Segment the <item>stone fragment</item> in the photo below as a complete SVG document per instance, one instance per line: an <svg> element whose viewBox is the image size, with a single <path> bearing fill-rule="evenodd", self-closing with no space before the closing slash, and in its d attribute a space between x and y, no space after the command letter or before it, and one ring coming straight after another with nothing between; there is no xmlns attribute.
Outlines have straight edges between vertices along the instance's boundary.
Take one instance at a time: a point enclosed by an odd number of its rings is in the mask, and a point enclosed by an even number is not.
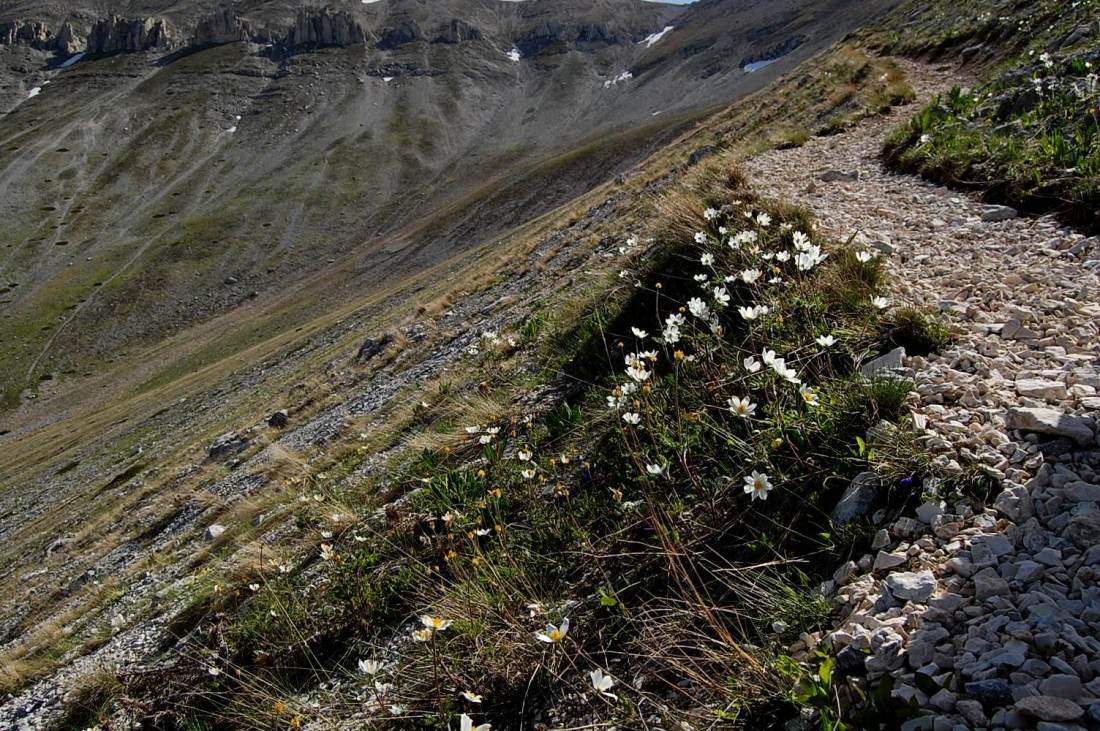
<svg viewBox="0 0 1100 731"><path fill-rule="evenodd" d="M1066 699L1053 696L1041 695L1022 698L1016 701L1015 708L1025 715L1044 721L1057 722L1075 721L1084 715L1084 710L1074 702Z"/></svg>
<svg viewBox="0 0 1100 731"><path fill-rule="evenodd" d="M848 486L831 513L831 518L836 525L842 526L870 512L878 498L881 490L881 480L874 472L864 472L857 475Z"/></svg>
<svg viewBox="0 0 1100 731"><path fill-rule="evenodd" d="M931 598L936 586L935 578L931 571L926 570L918 572L897 572L886 577L885 583L893 597L900 600L923 604Z"/></svg>
<svg viewBox="0 0 1100 731"><path fill-rule="evenodd" d="M1006 419L1006 428L1015 430L1070 438L1080 445L1085 446L1094 440L1092 429L1084 419L1049 408L1015 407L1009 410Z"/></svg>

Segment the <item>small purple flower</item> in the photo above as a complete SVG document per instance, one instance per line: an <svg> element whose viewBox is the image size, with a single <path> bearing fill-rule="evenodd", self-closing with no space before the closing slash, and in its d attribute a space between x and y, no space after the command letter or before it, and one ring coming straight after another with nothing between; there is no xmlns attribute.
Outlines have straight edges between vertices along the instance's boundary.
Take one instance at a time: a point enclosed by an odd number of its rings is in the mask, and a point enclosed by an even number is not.
<svg viewBox="0 0 1100 731"><path fill-rule="evenodd" d="M909 475L900 479L899 484L903 487L907 488L912 487L915 482L915 478L913 475Z"/></svg>

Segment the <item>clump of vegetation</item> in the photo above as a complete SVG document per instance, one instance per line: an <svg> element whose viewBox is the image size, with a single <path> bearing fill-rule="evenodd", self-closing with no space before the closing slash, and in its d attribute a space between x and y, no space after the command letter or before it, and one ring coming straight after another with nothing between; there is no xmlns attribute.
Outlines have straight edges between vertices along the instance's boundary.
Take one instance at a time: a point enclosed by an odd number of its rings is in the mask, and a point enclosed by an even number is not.
<svg viewBox="0 0 1100 731"><path fill-rule="evenodd" d="M924 355L941 350L952 341L952 335L948 327L940 318L928 315L914 307L898 307L886 320L885 340L893 346L904 347L908 355Z"/></svg>
<svg viewBox="0 0 1100 731"><path fill-rule="evenodd" d="M1092 35L1100 0L1076 0L1070 3L1059 0L1038 0L1030 3L1013 0L990 0L977 9L972 5L951 0L906 0L874 26L858 31L853 36L869 47L884 53L934 58L960 58L964 61L989 66L1008 63L1030 50L1037 54L1046 49L1058 48L1064 51L1086 44Z"/></svg>
<svg viewBox="0 0 1100 731"><path fill-rule="evenodd" d="M455 722L515 727L547 708L633 727L656 714L666 725L772 727L800 714L787 650L802 634L825 628L830 608L814 587L854 550L860 530L832 531L828 512L853 475L873 465L899 503L909 498L904 487L928 469L917 451L869 435L903 416L906 384L863 379L855 366L878 347L888 303L882 296L884 271L877 257L823 240L806 211L757 199L719 160L698 167L687 185L658 201L652 239L633 234L621 242L621 272L578 316L523 325L523 340L539 339L563 367L554 384L565 399L535 408L521 388L502 407L501 384L483 384L463 421L425 401L414 423L432 436L366 487L327 473L306 474L298 485L299 560L264 557L215 582L180 629L192 638L170 683L152 683L132 702L163 725L296 729L313 717L356 715L407 728L439 728ZM487 369L518 341L487 332L469 351L470 368Z"/></svg>
<svg viewBox="0 0 1100 731"><path fill-rule="evenodd" d="M1088 230L1100 229L1100 87L1095 66L1100 54L1096 51L1057 58L1046 52L974 91L956 87L946 96L937 98L888 139L884 151L887 161L902 170L915 172L954 186L986 188L989 199L1036 211L1057 211Z"/></svg>
<svg viewBox="0 0 1100 731"><path fill-rule="evenodd" d="M823 135L839 132L865 118L888 113L893 107L910 103L917 98L903 71L892 59L874 55L852 44L842 43L807 64L802 72L787 76L766 90L740 101L707 122L706 128L712 131L716 146L732 144L749 153L772 147L797 147L806 142L812 134ZM791 120L798 120L798 126L791 126Z"/></svg>

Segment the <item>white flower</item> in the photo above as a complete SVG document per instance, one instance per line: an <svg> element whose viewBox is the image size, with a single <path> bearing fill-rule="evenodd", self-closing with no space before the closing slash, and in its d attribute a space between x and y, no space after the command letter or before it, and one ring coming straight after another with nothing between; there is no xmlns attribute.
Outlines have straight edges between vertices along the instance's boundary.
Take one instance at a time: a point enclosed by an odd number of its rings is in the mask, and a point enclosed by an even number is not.
<svg viewBox="0 0 1100 731"><path fill-rule="evenodd" d="M766 251L761 254L761 257L766 261L771 261L775 256L774 252Z"/></svg>
<svg viewBox="0 0 1100 731"><path fill-rule="evenodd" d="M426 628L432 631L443 631L453 624L453 620L448 620L430 615L421 615L420 620L422 625Z"/></svg>
<svg viewBox="0 0 1100 731"><path fill-rule="evenodd" d="M756 269L748 269L742 271L740 277L745 283L752 284L760 278L761 274L760 270Z"/></svg>
<svg viewBox="0 0 1100 731"><path fill-rule="evenodd" d="M778 374L792 384L797 385L801 384L801 380L796 372L793 368L786 367L778 371Z"/></svg>
<svg viewBox="0 0 1100 731"><path fill-rule="evenodd" d="M626 370L628 377L637 382L643 382L649 378L650 372L644 368L644 364L639 360L633 360Z"/></svg>
<svg viewBox="0 0 1100 731"><path fill-rule="evenodd" d="M663 475L665 468L658 464L646 464L646 470L649 475L658 476Z"/></svg>
<svg viewBox="0 0 1100 731"><path fill-rule="evenodd" d="M773 487L767 474L753 470L751 476L744 476L744 492L751 495L753 500L766 500L769 492Z"/></svg>
<svg viewBox="0 0 1100 731"><path fill-rule="evenodd" d="M836 340L834 336L830 334L826 335L822 335L815 338L815 342L820 345L824 347L829 347L835 344Z"/></svg>
<svg viewBox="0 0 1100 731"><path fill-rule="evenodd" d="M819 405L819 399L817 394L808 386L803 386L800 390L800 394L806 404L810 406L815 407Z"/></svg>
<svg viewBox="0 0 1100 731"><path fill-rule="evenodd" d="M207 668L208 674L215 677L219 675L221 671L216 667L212 666Z"/></svg>
<svg viewBox="0 0 1100 731"><path fill-rule="evenodd" d="M460 693L466 700L472 703L480 704L483 700L482 696L471 691L464 690Z"/></svg>
<svg viewBox="0 0 1100 731"><path fill-rule="evenodd" d="M722 307L727 306L730 300L730 296L725 287L715 287L713 290L714 297L718 305Z"/></svg>
<svg viewBox="0 0 1100 731"><path fill-rule="evenodd" d="M639 339L645 339L648 335L648 331L643 330L632 326L631 330L635 337Z"/></svg>
<svg viewBox="0 0 1100 731"><path fill-rule="evenodd" d="M920 144L927 144L932 139L930 134L925 133L920 136L919 141Z"/></svg>
<svg viewBox="0 0 1100 731"><path fill-rule="evenodd" d="M770 310L765 306L748 307L742 306L738 308L742 318L748 321L754 320L761 315L765 314Z"/></svg>
<svg viewBox="0 0 1100 731"><path fill-rule="evenodd" d="M810 239L806 234L800 231L795 231L792 235L792 242L796 249L803 250L810 245Z"/></svg>
<svg viewBox="0 0 1100 731"><path fill-rule="evenodd" d="M622 415L622 419L627 423L633 425L638 425L641 419L639 414L635 412L627 412Z"/></svg>
<svg viewBox="0 0 1100 731"><path fill-rule="evenodd" d="M589 675L593 689L605 696L616 699L615 695L609 692L613 686L614 682L611 676L607 675L599 668L589 672Z"/></svg>
<svg viewBox="0 0 1100 731"><path fill-rule="evenodd" d="M432 639L433 634L432 630L428 629L421 629L412 631L412 640L419 642L427 642Z"/></svg>
<svg viewBox="0 0 1100 731"><path fill-rule="evenodd" d="M490 444L494 436L490 434L482 434L478 440L480 444L485 445Z"/></svg>
<svg viewBox="0 0 1100 731"><path fill-rule="evenodd" d="M762 353L762 360L765 365L772 366L775 362L777 358L776 353L774 350L765 349Z"/></svg>
<svg viewBox="0 0 1100 731"><path fill-rule="evenodd" d="M729 240L728 245L733 249L738 249L743 245L752 244L756 242L758 238L757 231L745 230L736 235Z"/></svg>
<svg viewBox="0 0 1100 731"><path fill-rule="evenodd" d="M328 561L334 559L336 555L331 545L322 543L320 548L321 550L321 556L323 560Z"/></svg>
<svg viewBox="0 0 1100 731"><path fill-rule="evenodd" d="M674 326L667 326L662 332L662 336L667 344L675 344L680 341L681 335L679 328Z"/></svg>
<svg viewBox="0 0 1100 731"><path fill-rule="evenodd" d="M333 531L323 530L320 534L322 538L327 539L331 539L333 536Z"/></svg>
<svg viewBox="0 0 1100 731"><path fill-rule="evenodd" d="M384 666L382 662L377 660L372 659L368 660L364 659L358 659L358 668L361 673L369 675L373 675L378 674L382 670Z"/></svg>
<svg viewBox="0 0 1100 731"><path fill-rule="evenodd" d="M791 255L789 251L784 250L775 254L775 259L780 262L786 262L791 259Z"/></svg>
<svg viewBox="0 0 1100 731"><path fill-rule="evenodd" d="M258 592L262 586L258 583L250 583L249 586L250 591L254 592Z"/></svg>
<svg viewBox="0 0 1100 731"><path fill-rule="evenodd" d="M795 258L795 262L798 269L804 271L809 270L826 259L828 255L821 252L820 247L813 245L807 245Z"/></svg>
<svg viewBox="0 0 1100 731"><path fill-rule="evenodd" d="M694 237L694 241L698 244L702 245L707 243L708 238L706 232L700 231L695 233Z"/></svg>
<svg viewBox="0 0 1100 731"><path fill-rule="evenodd" d="M694 316L705 319L709 313L709 309L706 303L702 300L698 298L691 298L688 303L689 310Z"/></svg>
<svg viewBox="0 0 1100 731"><path fill-rule="evenodd" d="M744 368L750 373L756 373L762 368L761 363L757 361L753 356L748 356L743 361Z"/></svg>
<svg viewBox="0 0 1100 731"><path fill-rule="evenodd" d="M536 471L532 469L525 469L521 471L521 476L527 479L533 479L536 475Z"/></svg>
<svg viewBox="0 0 1100 731"><path fill-rule="evenodd" d="M667 327L677 327L681 326L686 322L686 318L682 314L676 313L672 313L667 316L665 323Z"/></svg>
<svg viewBox="0 0 1100 731"><path fill-rule="evenodd" d="M491 529L487 528L480 528L475 530L475 534L480 537L488 536L491 532ZM533 472L532 475L533 477Z"/></svg>
<svg viewBox="0 0 1100 731"><path fill-rule="evenodd" d="M739 398L735 396L728 399L728 404L731 411L735 414L743 418L748 418L752 416L758 406L751 402L749 398Z"/></svg>
<svg viewBox="0 0 1100 731"><path fill-rule="evenodd" d="M704 218L709 221L712 220L718 216L718 211L713 208L707 208L704 212Z"/></svg>
<svg viewBox="0 0 1100 731"><path fill-rule="evenodd" d="M873 258L873 254L870 251L862 250L858 252L857 251L856 256L857 260L862 263L867 263Z"/></svg>
<svg viewBox="0 0 1100 731"><path fill-rule="evenodd" d="M526 462L532 460L533 454L531 451L522 449L517 451L516 456L520 461Z"/></svg>
<svg viewBox="0 0 1100 731"><path fill-rule="evenodd" d="M558 627L548 623L545 628L544 632L536 633L536 639L542 642L551 644L560 642L567 634L569 627L569 619L565 618Z"/></svg>
<svg viewBox="0 0 1100 731"><path fill-rule="evenodd" d="M460 718L460 731L491 731L491 723L485 723L475 726L470 716L464 713Z"/></svg>
<svg viewBox="0 0 1100 731"><path fill-rule="evenodd" d="M758 214L756 219L758 224L762 227L767 227L771 224L772 218L766 213L762 212Z"/></svg>
<svg viewBox="0 0 1100 731"><path fill-rule="evenodd" d="M705 273L701 273L693 276L694 281L701 284L705 285L709 280L709 276Z"/></svg>
<svg viewBox="0 0 1100 731"><path fill-rule="evenodd" d="M700 261L703 266L712 266L714 262L714 257L711 253L707 252L700 257Z"/></svg>
<svg viewBox="0 0 1100 731"><path fill-rule="evenodd" d="M464 427L465 431L470 434L475 434L481 432L481 427L476 425L472 426L468 426Z"/></svg>
<svg viewBox="0 0 1100 731"><path fill-rule="evenodd" d="M890 304L890 299L881 296L871 297L871 304L878 309L884 309L888 308Z"/></svg>

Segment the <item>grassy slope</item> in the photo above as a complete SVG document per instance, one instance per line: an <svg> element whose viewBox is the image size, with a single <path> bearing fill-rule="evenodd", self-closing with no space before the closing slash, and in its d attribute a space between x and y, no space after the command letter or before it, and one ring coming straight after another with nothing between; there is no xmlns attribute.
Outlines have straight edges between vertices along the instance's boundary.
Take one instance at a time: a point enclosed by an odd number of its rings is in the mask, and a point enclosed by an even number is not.
<svg viewBox="0 0 1100 731"><path fill-rule="evenodd" d="M703 227L723 275L761 261L717 244L717 225L741 226L743 212L770 212L772 224L750 223L768 246L789 247L794 227L813 233L806 215L769 202L756 202L729 173L731 162L771 133L779 143L797 142L773 127L778 120L805 119L808 126L876 111L903 86L894 69L850 49L840 49L794 77L716 116L650 159L625 186L629 202L589 234L593 241L624 241L628 233L649 230L655 243L635 249L624 262L644 287L627 287L614 277L623 262L595 257L576 263L585 276L516 326L517 349L499 343L445 383L429 384L401 401L429 406L395 409L375 424L368 444L340 440L306 462L292 458L271 476L264 503L247 509L282 516L274 528L289 574L243 558L259 534L249 529L190 560L199 575L181 631L199 622L206 640L188 646L188 662L167 677L138 678L125 690L111 676L95 677L74 704L74 714L94 715L124 693L182 720L197 713L200 723L268 728L311 713L296 689L352 672L356 656L375 653L411 614L430 610L458 621L437 643L401 645L398 697L418 724L468 708L454 694L462 685L486 694L488 714L499 721L513 718L528 691L544 705L578 690L606 717L632 718L640 701L656 699L677 676L694 681L667 712L672 717L751 722L788 714L782 647L825 617L809 588L860 536L822 531L822 514L848 478L868 462L853 446L880 417L899 417L904 388L851 378L852 364L878 343L881 317L869 301L880 285L877 265L824 241L832 256L810 275L780 266L790 286L730 284L735 303L768 302L772 313L748 324L726 309L721 336L687 325L681 350L696 361L679 360L673 347L660 347L649 385L623 407L645 417L639 429L625 425L603 402L621 377L621 350L635 345L628 326L640 326L656 337L661 321L694 293L701 252L692 234ZM499 258L476 251L464 280L492 282L536 236L553 231L614 189L606 186L496 245ZM822 401L814 408L768 370L747 375L740 361L768 346L786 355ZM572 617L575 628L563 648L541 653L524 605L542 601L540 620ZM682 167L688 153L708 143L719 150L655 207L642 192ZM146 495L180 488L166 477L188 450L180 445L134 495L117 497L115 514L124 515ZM621 702L600 707L582 672L598 665L616 675ZM397 451L383 477L363 482L357 468L369 455L410 439L413 448ZM751 469L767 471L776 486L768 502L750 503L740 486ZM549 377L566 396L530 412L515 403ZM209 365L187 387L215 382L256 352ZM885 439L877 450L884 472L897 475L920 467L891 457L897 439ZM731 395L747 395L760 405L754 422L741 421L723 405ZM427 277L416 298L470 296L469 285L452 291ZM412 308L395 294L374 317L378 327ZM340 398L340 384L314 383L312 409ZM297 364L305 369L352 345L351 334ZM268 383L232 409L244 419L260 410ZM484 448L462 430L468 423L502 429ZM353 713L350 697L326 696L325 714ZM407 501L379 524L372 511L400 494ZM160 403L186 389L176 381L150 389ZM22 660L51 662L57 648L48 641ZM99 597L91 597L83 625L94 635ZM650 683L630 691L628 667L646 673ZM811 339L834 331L841 344L824 350ZM221 510L234 525L249 523L239 506ZM196 490L218 475L201 470L188 484ZM335 560L317 562L320 543L332 542ZM723 208L722 221L701 220L706 205ZM667 477L645 476L648 463L668 468ZM319 333L351 312L312 324ZM519 447L533 451L531 464L514 459ZM207 667L228 668L236 671L211 677ZM777 633L769 623L779 615L787 625ZM297 495L321 497L302 508Z"/></svg>
<svg viewBox="0 0 1100 731"><path fill-rule="evenodd" d="M977 64L983 81L973 89L955 89L948 97L934 100L888 141L885 151L887 160L902 170L919 173L948 184L984 190L988 200L1039 212L1053 211L1089 231L1100 229L1100 90L1096 84L1100 58L1100 31L1095 20L1100 4L1094 0L1078 2L997 3L977 15L958 3L932 3L932 10L904 7L886 23L886 29L870 35L874 43L893 52L969 59ZM904 32L892 29L904 24Z"/></svg>

